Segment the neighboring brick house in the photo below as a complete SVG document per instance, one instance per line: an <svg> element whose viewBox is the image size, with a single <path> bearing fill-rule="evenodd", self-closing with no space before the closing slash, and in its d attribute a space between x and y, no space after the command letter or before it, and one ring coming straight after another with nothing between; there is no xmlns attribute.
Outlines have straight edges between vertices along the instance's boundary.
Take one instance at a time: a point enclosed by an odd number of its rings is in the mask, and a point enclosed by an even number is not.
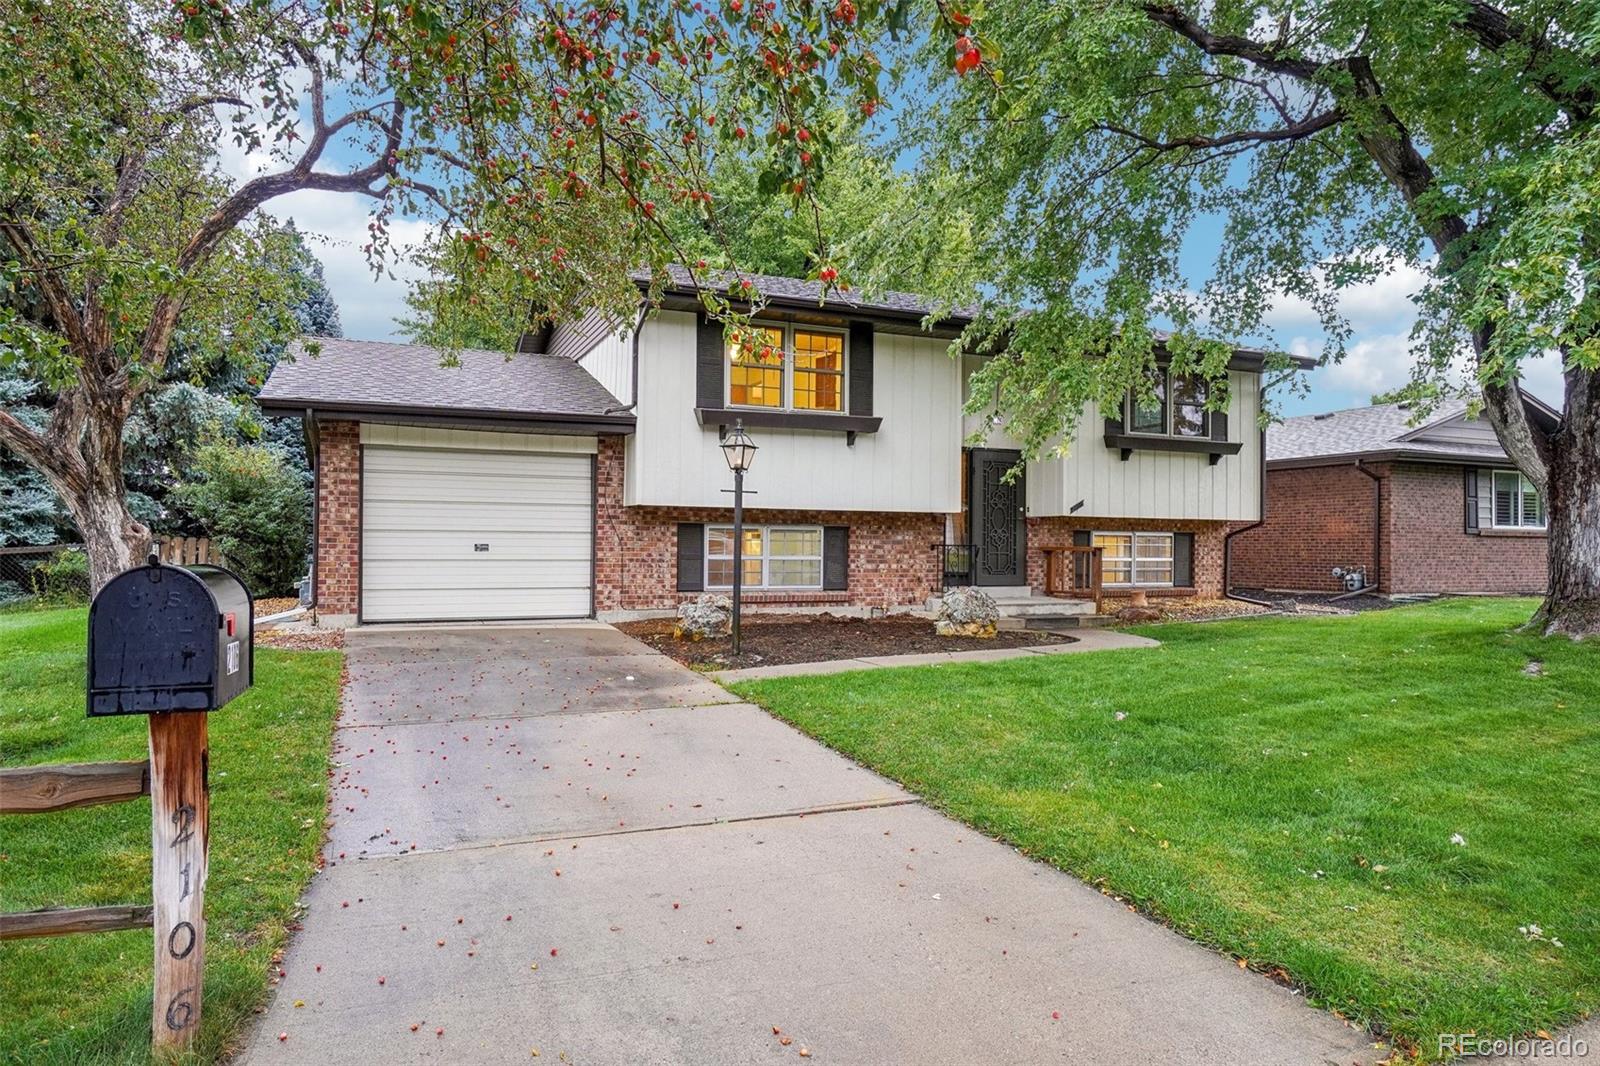
<svg viewBox="0 0 1600 1066"><path fill-rule="evenodd" d="M1547 558L1544 506L1530 482L1512 466L1487 420L1470 415L1465 401L1447 401L1414 425L1410 405L1393 403L1289 419L1267 431L1266 497L1264 523L1232 538L1231 578L1236 587L1292 591L1344 591L1348 574L1383 594L1460 593L1535 593L1545 589ZM1528 396L1529 417L1552 423L1557 413Z"/></svg>
<svg viewBox="0 0 1600 1066"><path fill-rule="evenodd" d="M732 582L731 480L719 444L741 422L760 447L746 480L745 603L755 608L863 612L923 606L948 583L976 583L1025 602L1047 592L1081 595L1088 549L1100 548L1107 590L1214 597L1223 594L1226 533L1260 516L1262 353L1240 349L1229 364L1227 405L1209 411L1204 386L1169 373L1158 348L1152 401L1130 395L1112 418L1088 405L1065 454L1026 464L1022 478L1006 478L1021 454L994 419L962 412L979 359L948 353L968 320L957 313L930 325L931 304L904 293L863 301L794 279L752 276L770 345L743 352L703 313L685 275L675 273L654 305L643 278L638 320L613 324L594 314L527 337L520 353L465 351L447 368L441 352L425 346L333 340L276 367L259 397L265 410L304 418L317 474L314 588L319 617L345 622L625 616L673 610L680 601Z"/></svg>

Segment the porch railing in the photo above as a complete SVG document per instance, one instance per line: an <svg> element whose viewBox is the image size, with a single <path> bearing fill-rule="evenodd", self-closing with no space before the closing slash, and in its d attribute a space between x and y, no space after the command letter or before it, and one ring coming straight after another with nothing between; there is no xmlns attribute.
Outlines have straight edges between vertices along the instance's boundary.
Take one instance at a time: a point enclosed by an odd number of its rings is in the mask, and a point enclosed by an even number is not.
<svg viewBox="0 0 1600 1066"><path fill-rule="evenodd" d="M1080 599L1092 599L1097 613L1102 613L1104 600L1103 579L1103 547L1073 545L1044 548L1045 564L1045 594Z"/></svg>
<svg viewBox="0 0 1600 1066"><path fill-rule="evenodd" d="M936 551L941 578L938 592L954 587L969 586L975 583L975 552L973 544L949 543L939 543L931 547Z"/></svg>

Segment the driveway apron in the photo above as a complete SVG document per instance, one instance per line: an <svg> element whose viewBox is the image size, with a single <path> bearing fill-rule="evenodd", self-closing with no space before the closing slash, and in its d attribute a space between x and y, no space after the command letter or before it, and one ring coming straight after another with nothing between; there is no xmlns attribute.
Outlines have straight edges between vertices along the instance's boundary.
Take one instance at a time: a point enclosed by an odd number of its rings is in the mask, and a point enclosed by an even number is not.
<svg viewBox="0 0 1600 1066"><path fill-rule="evenodd" d="M1280 987L1149 921L1066 875L1031 861L920 804L909 792L841 757L660 654L604 625L359 629L347 635L348 683L335 748L328 864L314 881L269 1007L240 1056L245 1063L770 1063L796 1061L879 1064L1038 1062L1352 1064L1383 1058L1366 1037Z"/></svg>

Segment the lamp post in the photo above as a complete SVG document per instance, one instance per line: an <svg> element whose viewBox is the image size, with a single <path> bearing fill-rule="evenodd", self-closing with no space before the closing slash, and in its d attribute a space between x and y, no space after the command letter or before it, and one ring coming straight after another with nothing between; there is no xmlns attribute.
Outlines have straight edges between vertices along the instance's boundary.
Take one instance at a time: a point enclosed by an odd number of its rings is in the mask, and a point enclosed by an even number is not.
<svg viewBox="0 0 1600 1066"><path fill-rule="evenodd" d="M725 437L721 445L727 463L734 476L733 560L731 633L733 655L740 654L740 623L742 590L743 478L752 463L757 447L743 429L742 419L737 419L733 431Z"/></svg>

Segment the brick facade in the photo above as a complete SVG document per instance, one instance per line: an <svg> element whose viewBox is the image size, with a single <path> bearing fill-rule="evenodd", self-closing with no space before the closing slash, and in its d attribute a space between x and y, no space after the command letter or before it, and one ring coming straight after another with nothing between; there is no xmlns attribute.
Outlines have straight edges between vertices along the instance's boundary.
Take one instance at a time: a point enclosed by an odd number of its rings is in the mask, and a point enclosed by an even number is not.
<svg viewBox="0 0 1600 1066"><path fill-rule="evenodd" d="M1462 467L1396 463L1390 470L1392 510L1387 511L1390 534L1385 546L1389 575L1383 591L1395 592L1539 593L1547 584L1547 538L1542 532L1501 531L1465 532L1463 519L1464 479Z"/></svg>
<svg viewBox="0 0 1600 1066"><path fill-rule="evenodd" d="M1136 519L1102 519L1067 517L1041 517L1027 519L1028 552L1027 583L1039 592L1043 592L1045 579L1045 548L1072 546L1074 532L1080 530L1111 532L1188 532L1194 534L1193 593L1197 598L1214 599L1223 597L1223 565L1224 537L1230 527L1227 522ZM1152 589L1145 591L1159 595L1164 590Z"/></svg>
<svg viewBox="0 0 1600 1066"><path fill-rule="evenodd" d="M1546 579L1546 538L1541 534L1489 531L1467 532L1464 522L1464 467L1446 464L1378 463L1366 466L1380 480L1378 486L1352 464L1268 470L1265 524L1233 539L1233 580L1237 586L1305 591L1339 591L1343 585L1330 573L1333 567L1365 566L1370 576L1376 563L1381 593L1502 593L1543 591ZM1378 558L1374 557L1374 507L1382 510Z"/></svg>
<svg viewBox="0 0 1600 1066"><path fill-rule="evenodd" d="M319 615L353 619L358 610L360 583L361 476L361 448L358 422L319 422L316 464L317 538L315 561L316 608Z"/></svg>
<svg viewBox="0 0 1600 1066"><path fill-rule="evenodd" d="M669 609L699 594L677 592L677 525L682 522L707 523L732 521L732 509L623 507L623 438L602 437L597 464L596 613ZM780 594L748 593L745 602L808 606L842 605L861 608L890 608L920 605L936 592L940 578L934 545L943 540L944 520L941 515L913 513L768 511L753 509L746 512L747 523L842 525L850 527L848 589L842 592Z"/></svg>
<svg viewBox="0 0 1600 1066"><path fill-rule="evenodd" d="M1343 591L1343 584L1330 573L1334 567L1366 567L1369 577L1375 572L1374 533L1377 484L1353 464L1272 470L1267 475L1264 523L1233 538L1231 580L1238 587L1330 592ZM1387 478L1387 466L1368 467L1377 475ZM1459 528L1461 507L1459 500L1454 511Z"/></svg>

